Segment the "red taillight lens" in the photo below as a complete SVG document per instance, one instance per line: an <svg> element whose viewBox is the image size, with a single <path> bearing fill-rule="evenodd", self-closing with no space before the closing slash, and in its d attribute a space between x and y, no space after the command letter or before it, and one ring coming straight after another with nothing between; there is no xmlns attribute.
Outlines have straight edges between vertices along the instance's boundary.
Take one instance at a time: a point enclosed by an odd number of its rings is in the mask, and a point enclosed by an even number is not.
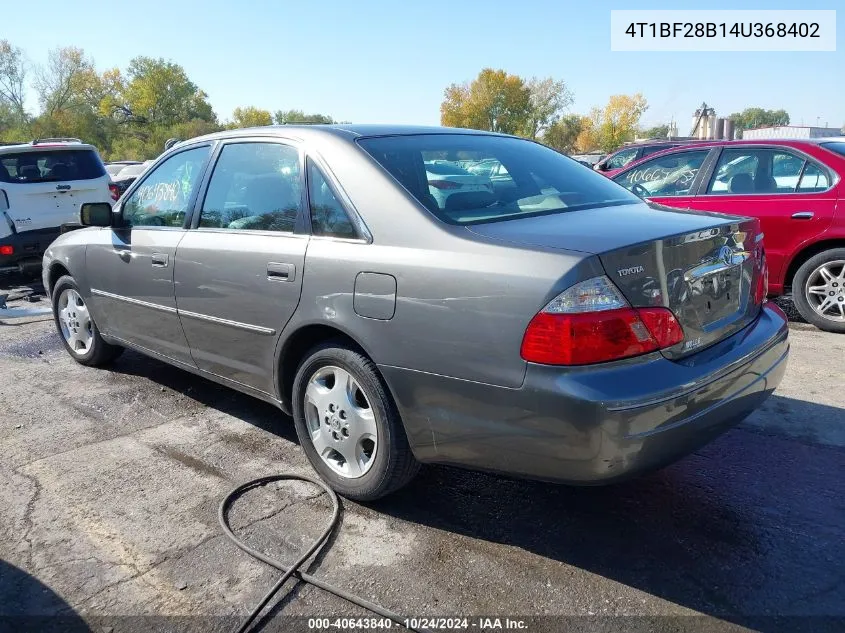
<svg viewBox="0 0 845 633"><path fill-rule="evenodd" d="M758 273L754 296L755 304L759 305L763 303L768 293L768 265L764 254L761 259L761 265Z"/></svg>
<svg viewBox="0 0 845 633"><path fill-rule="evenodd" d="M443 180L433 180L428 182L429 186L434 187L441 190L450 190L462 188L461 184L456 182Z"/></svg>
<svg viewBox="0 0 845 633"><path fill-rule="evenodd" d="M120 191L117 185L111 182L108 186L110 191L111 196L114 201L117 201L120 197Z"/></svg>
<svg viewBox="0 0 845 633"><path fill-rule="evenodd" d="M671 311L665 308L623 308L611 310L581 313L553 313L541 312L534 317L526 330L521 349L522 358L529 362L557 365L583 365L610 361L640 355L677 344L684 339L682 328Z"/></svg>
<svg viewBox="0 0 845 633"><path fill-rule="evenodd" d="M10 256L14 254L14 250L13 246L9 245L0 245L0 255L5 256Z"/></svg>

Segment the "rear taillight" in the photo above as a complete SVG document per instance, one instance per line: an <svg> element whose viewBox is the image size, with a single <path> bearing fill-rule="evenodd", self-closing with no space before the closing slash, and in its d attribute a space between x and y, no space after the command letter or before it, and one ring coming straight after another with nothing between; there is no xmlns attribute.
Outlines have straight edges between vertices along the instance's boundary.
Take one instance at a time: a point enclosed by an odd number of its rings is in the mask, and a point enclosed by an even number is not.
<svg viewBox="0 0 845 633"><path fill-rule="evenodd" d="M120 198L120 191L117 185L110 182L108 186L113 200L116 201Z"/></svg>
<svg viewBox="0 0 845 633"><path fill-rule="evenodd" d="M521 357L528 362L555 365L582 365L605 362L640 355L675 345L684 339L683 330L672 312L662 307L632 308L607 277L601 276L575 285L557 297L532 319L527 328L522 342Z"/></svg>
<svg viewBox="0 0 845 633"><path fill-rule="evenodd" d="M428 181L429 186L434 187L441 190L447 190L458 189L462 187L461 184L453 181L441 180L434 180L432 181Z"/></svg>
<svg viewBox="0 0 845 633"><path fill-rule="evenodd" d="M0 245L0 255L5 256L10 256L14 254L14 247L10 245Z"/></svg>
<svg viewBox="0 0 845 633"><path fill-rule="evenodd" d="M768 293L768 266L764 253L761 258L760 269L758 273L754 296L755 304L760 305L765 301Z"/></svg>

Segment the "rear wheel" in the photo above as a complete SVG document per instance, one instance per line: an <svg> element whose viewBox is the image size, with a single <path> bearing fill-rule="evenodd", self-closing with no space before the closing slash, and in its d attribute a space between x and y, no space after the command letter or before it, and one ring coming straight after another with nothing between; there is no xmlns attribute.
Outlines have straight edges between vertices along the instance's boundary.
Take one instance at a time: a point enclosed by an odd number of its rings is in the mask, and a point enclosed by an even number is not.
<svg viewBox="0 0 845 633"><path fill-rule="evenodd" d="M798 311L804 319L822 330L839 333L845 333L845 248L826 250L810 258L798 269L793 280L793 301Z"/></svg>
<svg viewBox="0 0 845 633"><path fill-rule="evenodd" d="M73 359L81 364L89 366L100 366L108 364L122 353L122 347L109 344L102 338L74 279L66 274L57 281L52 291L52 303L55 323L66 349Z"/></svg>
<svg viewBox="0 0 845 633"><path fill-rule="evenodd" d="M300 365L293 384L293 412L297 433L302 447L315 470L339 494L354 500L369 501L385 496L406 484L417 472L418 464L412 455L398 411L374 363L362 353L339 342L329 342L313 348Z"/></svg>

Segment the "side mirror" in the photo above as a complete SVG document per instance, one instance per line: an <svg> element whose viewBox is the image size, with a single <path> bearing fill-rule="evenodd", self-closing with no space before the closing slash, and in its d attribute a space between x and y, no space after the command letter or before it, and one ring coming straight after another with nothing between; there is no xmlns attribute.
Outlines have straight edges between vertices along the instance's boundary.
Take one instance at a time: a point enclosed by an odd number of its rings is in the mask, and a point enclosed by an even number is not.
<svg viewBox="0 0 845 633"><path fill-rule="evenodd" d="M608 168L606 163L602 161L603 162L596 163L595 167L593 168L597 171L606 171Z"/></svg>
<svg viewBox="0 0 845 633"><path fill-rule="evenodd" d="M80 214L80 223L84 226L88 226L109 227L113 225L113 214L111 204L107 203L85 203L81 205Z"/></svg>

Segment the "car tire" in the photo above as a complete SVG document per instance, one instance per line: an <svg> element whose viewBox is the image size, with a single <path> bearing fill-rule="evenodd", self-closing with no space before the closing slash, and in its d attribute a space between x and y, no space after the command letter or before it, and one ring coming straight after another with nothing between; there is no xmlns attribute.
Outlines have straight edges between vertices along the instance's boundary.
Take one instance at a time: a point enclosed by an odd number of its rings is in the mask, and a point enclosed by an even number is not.
<svg viewBox="0 0 845 633"><path fill-rule="evenodd" d="M297 435L308 460L324 481L341 496L357 501L374 501L406 485L416 474L419 466L410 449L404 427L394 401L375 364L364 354L340 341L330 341L311 348L297 369L292 392L292 409Z"/></svg>
<svg viewBox="0 0 845 633"><path fill-rule="evenodd" d="M845 333L845 318L839 308L845 312L845 248L837 248L824 251L808 259L796 272L792 282L792 291L793 301L797 310L806 321L825 331L837 333ZM832 300L831 306L823 314L820 309L823 300L828 298ZM827 278L824 271L830 274Z"/></svg>
<svg viewBox="0 0 845 633"><path fill-rule="evenodd" d="M124 348L107 342L103 339L85 303L78 286L72 276L66 275L58 279L51 292L54 321L58 332L66 350L75 361L83 365L96 367L108 365L122 353Z"/></svg>

